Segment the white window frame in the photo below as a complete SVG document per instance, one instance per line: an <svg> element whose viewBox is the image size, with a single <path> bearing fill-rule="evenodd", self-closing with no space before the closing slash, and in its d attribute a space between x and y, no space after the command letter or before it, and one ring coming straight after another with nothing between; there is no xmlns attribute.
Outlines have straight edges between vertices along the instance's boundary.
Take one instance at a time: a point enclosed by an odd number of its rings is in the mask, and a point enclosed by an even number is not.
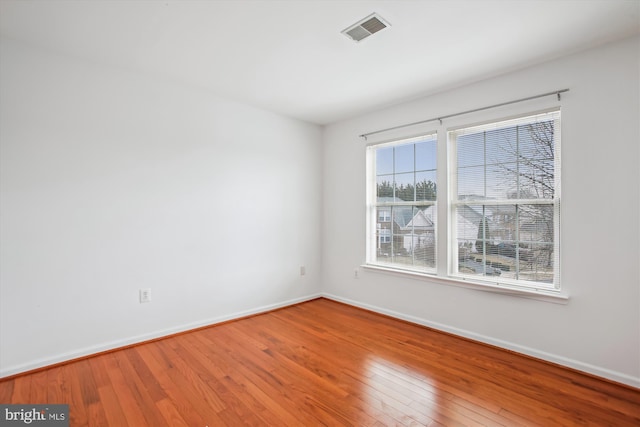
<svg viewBox="0 0 640 427"><path fill-rule="evenodd" d="M561 124L559 108L546 112L522 115L515 118L504 120L497 120L482 124L455 128L447 130L447 145L449 153L448 176L450 189L449 200L449 228L450 232L449 247L449 276L461 280L470 280L493 285L517 288L521 287L525 289L556 291L560 291L560 262L559 258L560 228L560 158ZM458 269L458 262L459 250L455 240L457 236L456 223L456 207L465 205L502 206L519 206L526 205L553 206L553 234L554 254L553 267L553 282L549 283L519 279L512 279L495 276L479 276L461 273ZM459 136L532 123L552 120L554 124L554 195L553 199L538 198L534 199L500 199L496 200L478 199L466 199L462 201L457 199L457 149L456 138Z"/></svg>
<svg viewBox="0 0 640 427"><path fill-rule="evenodd" d="M434 280L446 284L531 297L553 302L561 302L569 297L561 293L560 280L560 205L561 171L560 167L561 135L560 108L552 108L542 111L525 113L506 119L489 119L482 122L448 128L440 126L437 131L422 134L416 138L399 138L369 145L367 151L367 253L366 263L362 266L375 270L406 275L410 277L429 277ZM517 200L521 204L544 204L553 206L554 216L554 264L553 283L533 282L482 276L461 274L458 270L458 247L456 239L456 223L454 206L458 205L456 182L457 165L455 135L463 130L472 131L484 127L488 129L526 123L546 118L552 117L555 122L554 131L554 199L537 199ZM377 221L376 187L375 156L371 155L374 149L404 143L426 137L434 134L438 140L438 152L445 147L446 153L438 153L437 171L437 200L429 203L438 206L437 210L441 216L446 212L446 218L436 224L436 268L432 271L419 271L409 268L401 268L396 265L377 262L374 251L377 239L371 237ZM443 146L442 139L446 141ZM446 177L443 183L442 177Z"/></svg>
<svg viewBox="0 0 640 427"><path fill-rule="evenodd" d="M389 268L393 270L414 272L420 274L434 274L437 267L412 268L408 265L405 266L398 263L392 263L377 261L380 242L381 243L378 226L379 221L378 208L389 208L391 215L389 219L390 223L390 227L393 227L393 211L394 207L425 207L432 206L436 209L437 205L435 200L377 202L376 149L415 143L431 139L435 140L437 149L437 132L429 132L416 136L370 145L367 149L367 227L367 256L367 262L364 266L375 266L385 268ZM437 238L434 236L436 243L436 264L437 262ZM393 244L393 234L391 231L391 238L389 243ZM437 229L433 231L437 234Z"/></svg>

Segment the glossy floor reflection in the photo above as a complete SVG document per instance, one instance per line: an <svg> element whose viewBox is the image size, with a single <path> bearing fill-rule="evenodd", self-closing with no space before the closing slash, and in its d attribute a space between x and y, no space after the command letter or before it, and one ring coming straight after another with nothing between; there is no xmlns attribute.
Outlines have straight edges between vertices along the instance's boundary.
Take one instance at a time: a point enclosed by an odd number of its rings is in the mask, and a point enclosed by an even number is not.
<svg viewBox="0 0 640 427"><path fill-rule="evenodd" d="M584 426L640 426L640 391L414 325L324 299L313 301L252 317L190 332L0 381L0 403L66 403L70 405L71 426L301 426Z"/></svg>

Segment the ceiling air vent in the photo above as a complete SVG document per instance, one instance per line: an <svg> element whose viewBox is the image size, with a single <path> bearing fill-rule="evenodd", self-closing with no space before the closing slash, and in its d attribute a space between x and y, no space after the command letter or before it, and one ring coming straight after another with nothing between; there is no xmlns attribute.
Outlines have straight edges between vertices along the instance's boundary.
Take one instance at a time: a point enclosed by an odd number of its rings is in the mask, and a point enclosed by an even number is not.
<svg viewBox="0 0 640 427"><path fill-rule="evenodd" d="M358 42L371 35L389 26L390 26L384 19L375 13L373 13L355 24L354 24L341 32L354 41Z"/></svg>

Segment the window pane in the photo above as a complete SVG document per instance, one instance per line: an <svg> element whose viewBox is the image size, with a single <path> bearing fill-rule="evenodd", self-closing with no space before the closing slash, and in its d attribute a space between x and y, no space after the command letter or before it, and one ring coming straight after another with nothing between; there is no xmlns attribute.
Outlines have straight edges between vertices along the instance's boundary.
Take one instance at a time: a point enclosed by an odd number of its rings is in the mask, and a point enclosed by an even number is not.
<svg viewBox="0 0 640 427"><path fill-rule="evenodd" d="M458 180L457 184L458 188L457 194L459 199L464 198L463 196L472 196L485 197L485 190L484 188L485 184L484 180L485 166L476 166L474 167L467 167L458 169Z"/></svg>
<svg viewBox="0 0 640 427"><path fill-rule="evenodd" d="M484 133L477 133L475 134L465 135L458 137L456 141L458 154L457 162L459 168L470 166L484 165L485 160L484 153Z"/></svg>
<svg viewBox="0 0 640 427"><path fill-rule="evenodd" d="M385 201L389 200L393 200L394 193L393 188L393 175L385 175L377 177L377 202Z"/></svg>
<svg viewBox="0 0 640 427"><path fill-rule="evenodd" d="M532 244L525 248L521 248L519 252L518 279L523 280L547 283L553 283L554 269L553 265L554 261L554 255L553 244Z"/></svg>
<svg viewBox="0 0 640 427"><path fill-rule="evenodd" d="M520 156L524 158L547 159L553 159L555 150L554 137L554 126L553 121L546 121L542 122L524 125L519 127L519 145L518 149Z"/></svg>
<svg viewBox="0 0 640 427"><path fill-rule="evenodd" d="M551 205L521 205L519 208L519 240L523 242L537 242L552 243L554 236L554 207Z"/></svg>
<svg viewBox="0 0 640 427"><path fill-rule="evenodd" d="M415 188L414 183L415 177L413 172L409 173L395 174L396 197L403 201L415 201Z"/></svg>
<svg viewBox="0 0 640 427"><path fill-rule="evenodd" d="M487 164L492 164L511 163L516 161L517 157L517 150L518 144L517 131L517 127L512 127L488 131L487 131L485 136L486 152L486 160Z"/></svg>
<svg viewBox="0 0 640 427"><path fill-rule="evenodd" d="M386 148L380 148L375 151L376 155L376 175L393 174L393 147L388 147Z"/></svg>
<svg viewBox="0 0 640 427"><path fill-rule="evenodd" d="M390 263L395 253L396 248L394 242L396 239L395 232L397 228L395 225L393 207L386 207L384 208L379 208L377 212L376 234L377 250L377 258L383 260L388 260Z"/></svg>
<svg viewBox="0 0 640 427"><path fill-rule="evenodd" d="M482 206L461 205L456 208L456 219L455 217L457 232L458 246L462 243L472 252L477 252L476 245L476 241L478 238L479 226L483 218L483 210Z"/></svg>
<svg viewBox="0 0 640 427"><path fill-rule="evenodd" d="M436 170L437 160L437 142L434 138L426 141L415 144L415 151L416 171Z"/></svg>
<svg viewBox="0 0 640 427"><path fill-rule="evenodd" d="M552 160L544 160L532 159L519 162L518 167L518 178L520 194L519 198L525 199L528 198L553 199L555 182L554 175L554 164Z"/></svg>
<svg viewBox="0 0 640 427"><path fill-rule="evenodd" d="M467 247L460 243L458 244L458 272L465 275L486 276L499 276L502 274L502 270L498 267L492 265L492 261L488 258L492 256L480 254L471 253Z"/></svg>
<svg viewBox="0 0 640 427"><path fill-rule="evenodd" d="M411 222L413 215L413 208L410 206L393 206L392 209L392 215L393 225L396 230L396 234L401 234L400 231L406 230L407 225Z"/></svg>
<svg viewBox="0 0 640 427"><path fill-rule="evenodd" d="M391 221L391 208L387 207L377 208L377 216L378 220L376 221L379 223L387 223Z"/></svg>
<svg viewBox="0 0 640 427"><path fill-rule="evenodd" d="M434 224L430 223L428 226L422 227L415 227L411 235L411 239L413 243L413 250L411 254L413 257L413 265L415 266L435 268L435 233Z"/></svg>
<svg viewBox="0 0 640 427"><path fill-rule="evenodd" d="M494 206L486 206L485 211L491 227L491 239L495 245L501 242L514 242L517 238L516 230L517 226L517 210L515 205L496 205Z"/></svg>
<svg viewBox="0 0 640 427"><path fill-rule="evenodd" d="M491 252L496 243L500 241L510 239L515 233L515 206L467 205L459 205L455 211L456 215L457 239L459 243L465 243L465 247L469 247L472 253L486 253Z"/></svg>
<svg viewBox="0 0 640 427"><path fill-rule="evenodd" d="M427 200L436 201L436 171L432 171L428 172L416 172L416 201Z"/></svg>
<svg viewBox="0 0 640 427"><path fill-rule="evenodd" d="M515 165L513 164L498 164L496 165L491 165L486 167L486 191L485 196L489 198L500 199L507 199L516 198L517 180L515 175L510 175L508 171Z"/></svg>
<svg viewBox="0 0 640 427"><path fill-rule="evenodd" d="M414 144L407 144L395 147L395 172L398 173L413 171L415 166L414 161Z"/></svg>

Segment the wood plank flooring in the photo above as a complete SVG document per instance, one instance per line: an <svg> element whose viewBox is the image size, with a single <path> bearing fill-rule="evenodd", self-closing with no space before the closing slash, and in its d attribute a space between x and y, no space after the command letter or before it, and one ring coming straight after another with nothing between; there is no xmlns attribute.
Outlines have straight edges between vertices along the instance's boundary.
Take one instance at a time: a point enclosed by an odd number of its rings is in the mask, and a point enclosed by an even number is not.
<svg viewBox="0 0 640 427"><path fill-rule="evenodd" d="M73 362L0 382L0 403L69 403L72 426L282 426L640 426L640 390L622 386L490 347L324 299L319 299L276 311Z"/></svg>

